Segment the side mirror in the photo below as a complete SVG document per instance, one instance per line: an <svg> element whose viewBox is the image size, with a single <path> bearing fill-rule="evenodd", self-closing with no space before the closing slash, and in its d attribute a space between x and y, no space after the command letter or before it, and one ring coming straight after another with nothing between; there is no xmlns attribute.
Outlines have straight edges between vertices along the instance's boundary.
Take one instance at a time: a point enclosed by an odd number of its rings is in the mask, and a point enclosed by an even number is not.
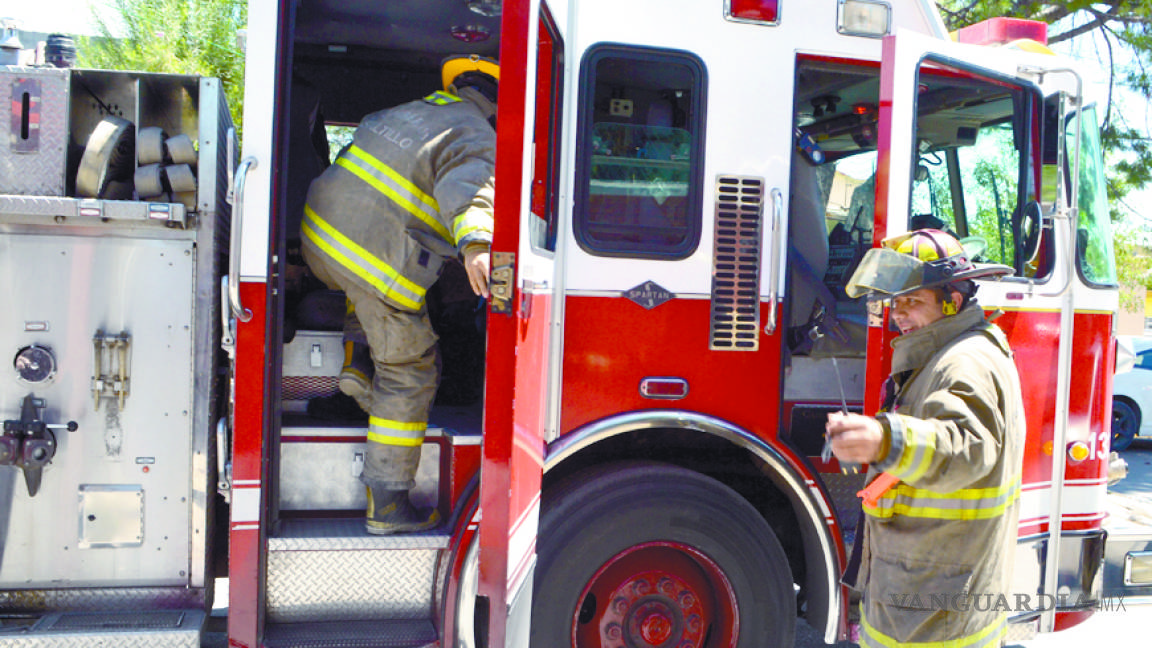
<svg viewBox="0 0 1152 648"><path fill-rule="evenodd" d="M1019 233L1019 242L1017 272L1021 271L1025 265L1035 265L1036 258L1039 252L1042 238L1041 234L1045 226L1043 209L1038 201L1029 201L1023 208L1016 228Z"/></svg>

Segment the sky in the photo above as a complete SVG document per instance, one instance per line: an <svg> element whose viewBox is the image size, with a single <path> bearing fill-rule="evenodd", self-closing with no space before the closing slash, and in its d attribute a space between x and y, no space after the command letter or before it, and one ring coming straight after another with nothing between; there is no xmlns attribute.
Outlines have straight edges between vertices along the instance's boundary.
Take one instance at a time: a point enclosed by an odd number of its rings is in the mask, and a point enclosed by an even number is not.
<svg viewBox="0 0 1152 648"><path fill-rule="evenodd" d="M73 34L94 34L95 30L90 26L91 20L90 0L29 0L22 2L7 3L7 7L0 10L0 18L14 18L20 22L20 28L24 30L47 33L58 32Z"/></svg>

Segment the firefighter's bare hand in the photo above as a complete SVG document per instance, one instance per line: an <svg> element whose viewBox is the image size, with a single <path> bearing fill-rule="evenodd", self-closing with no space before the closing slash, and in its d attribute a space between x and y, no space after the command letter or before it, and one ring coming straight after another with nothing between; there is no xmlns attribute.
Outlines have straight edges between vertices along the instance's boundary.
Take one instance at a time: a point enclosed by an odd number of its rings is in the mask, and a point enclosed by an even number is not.
<svg viewBox="0 0 1152 648"><path fill-rule="evenodd" d="M473 291L477 295L485 298L489 297L490 247L482 244L474 244L467 247L463 253L463 263Z"/></svg>
<svg viewBox="0 0 1152 648"><path fill-rule="evenodd" d="M831 440L832 450L838 461L850 463L873 463L879 459L879 453L883 443L884 429L875 418L853 413L831 412L826 423L826 434Z"/></svg>

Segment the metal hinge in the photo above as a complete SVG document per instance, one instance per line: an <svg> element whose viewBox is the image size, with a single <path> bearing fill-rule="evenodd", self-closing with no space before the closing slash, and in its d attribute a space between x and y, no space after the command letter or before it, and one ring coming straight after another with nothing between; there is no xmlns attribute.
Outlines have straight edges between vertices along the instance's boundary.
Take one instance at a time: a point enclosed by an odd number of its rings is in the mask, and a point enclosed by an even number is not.
<svg viewBox="0 0 1152 648"><path fill-rule="evenodd" d="M515 261L515 253L501 252L492 252L492 265L490 287L490 312L501 314L511 314L513 310L512 296L514 291Z"/></svg>

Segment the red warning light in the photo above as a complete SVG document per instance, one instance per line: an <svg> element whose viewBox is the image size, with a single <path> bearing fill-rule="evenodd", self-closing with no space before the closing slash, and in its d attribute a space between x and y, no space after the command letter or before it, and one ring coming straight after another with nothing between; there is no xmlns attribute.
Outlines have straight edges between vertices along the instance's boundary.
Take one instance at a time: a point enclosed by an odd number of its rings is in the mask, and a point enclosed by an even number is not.
<svg viewBox="0 0 1152 648"><path fill-rule="evenodd" d="M728 15L736 19L770 23L775 23L778 19L778 10L779 0L729 0L729 8Z"/></svg>

